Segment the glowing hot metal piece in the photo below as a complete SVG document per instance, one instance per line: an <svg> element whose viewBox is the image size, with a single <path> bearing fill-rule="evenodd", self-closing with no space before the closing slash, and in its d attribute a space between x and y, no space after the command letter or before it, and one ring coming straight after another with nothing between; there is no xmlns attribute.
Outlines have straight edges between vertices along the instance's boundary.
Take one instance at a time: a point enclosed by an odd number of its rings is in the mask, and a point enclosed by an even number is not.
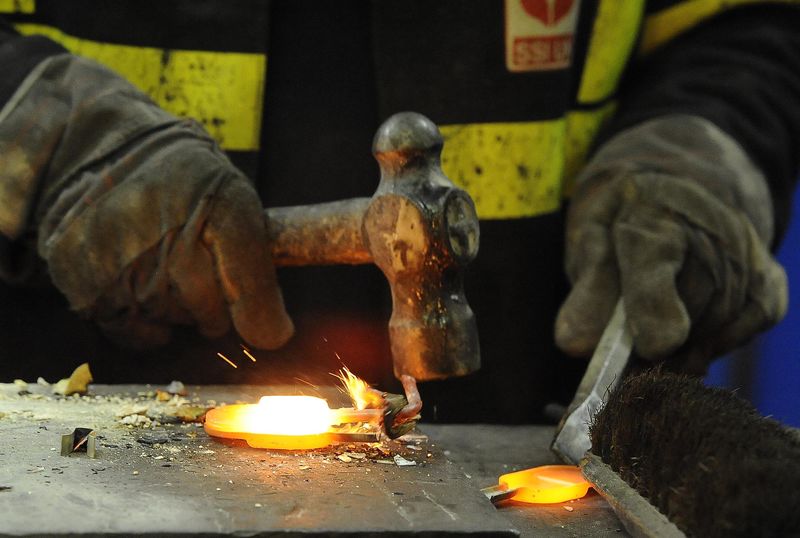
<svg viewBox="0 0 800 538"><path fill-rule="evenodd" d="M309 396L264 396L257 405L248 404L230 405L213 409L207 413L204 428L212 436L243 439L252 447L259 448L294 449L309 449L327 446L331 441L327 431L331 424L331 412L325 400Z"/></svg>
<svg viewBox="0 0 800 538"><path fill-rule="evenodd" d="M340 434L330 431L331 425L349 422L379 422L382 417L381 410L370 410L358 411L351 408L331 410L324 399L308 396L263 396L258 404L237 404L212 409L207 413L204 428L209 435L225 438L244 439L250 447L261 448L295 450L320 448L335 442Z"/></svg>
<svg viewBox="0 0 800 538"><path fill-rule="evenodd" d="M264 396L246 415L245 422L246 430L255 433L290 435L307 435L323 433L327 431L331 425L331 412L326 401L320 398L309 396Z"/></svg>
<svg viewBox="0 0 800 538"><path fill-rule="evenodd" d="M587 494L590 484L583 476L578 466L562 465L547 465L510 473L500 476L498 485L483 488L482 492L494 503L509 499L521 502L539 504L558 503L580 498Z"/></svg>

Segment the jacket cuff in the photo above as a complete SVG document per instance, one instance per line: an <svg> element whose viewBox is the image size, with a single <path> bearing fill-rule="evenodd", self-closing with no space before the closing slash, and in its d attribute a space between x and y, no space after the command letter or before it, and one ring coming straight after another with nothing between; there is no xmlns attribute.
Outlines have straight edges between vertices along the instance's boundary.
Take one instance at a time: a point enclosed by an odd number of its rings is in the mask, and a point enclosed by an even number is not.
<svg viewBox="0 0 800 538"><path fill-rule="evenodd" d="M4 73L0 80L0 108L2 108L33 69L46 58L66 51L62 46L43 36L32 36L26 37L11 33L12 29L6 24L1 24L0 29L0 73Z"/></svg>

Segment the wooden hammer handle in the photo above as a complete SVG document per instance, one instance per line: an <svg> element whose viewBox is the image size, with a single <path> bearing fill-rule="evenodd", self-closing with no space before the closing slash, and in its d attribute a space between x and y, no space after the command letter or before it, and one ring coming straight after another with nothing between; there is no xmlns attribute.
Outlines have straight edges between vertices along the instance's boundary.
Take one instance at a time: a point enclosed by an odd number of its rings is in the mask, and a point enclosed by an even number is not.
<svg viewBox="0 0 800 538"><path fill-rule="evenodd" d="M348 264L353 265L371 263L373 257L363 243L362 221L372 198L356 198L346 200L310 205L270 208L265 210L266 222L275 266L296 266Z"/></svg>

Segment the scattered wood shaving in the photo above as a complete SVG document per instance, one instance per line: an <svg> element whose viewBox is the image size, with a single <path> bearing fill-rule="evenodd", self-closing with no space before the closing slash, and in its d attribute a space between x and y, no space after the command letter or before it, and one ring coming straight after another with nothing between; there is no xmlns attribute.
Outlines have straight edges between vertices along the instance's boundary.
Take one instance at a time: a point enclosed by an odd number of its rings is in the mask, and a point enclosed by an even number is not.
<svg viewBox="0 0 800 538"><path fill-rule="evenodd" d="M149 427L152 422L147 416L136 414L128 415L120 419L120 423L133 426L140 426Z"/></svg>
<svg viewBox="0 0 800 538"><path fill-rule="evenodd" d="M83 363L75 369L69 378L61 379L53 388L54 393L66 396L74 394L86 394L89 385L93 380L88 363Z"/></svg>
<svg viewBox="0 0 800 538"><path fill-rule="evenodd" d="M187 391L184 384L180 381L174 380L166 387L166 392L183 396L187 396Z"/></svg>
<svg viewBox="0 0 800 538"><path fill-rule="evenodd" d="M563 505L563 509L569 512L571 512L575 509L571 506L565 505L564 507Z"/></svg>
<svg viewBox="0 0 800 538"><path fill-rule="evenodd" d="M202 422L209 408L205 406L187 405L183 405L172 411L165 413L169 416L173 416L182 422L188 423L189 422Z"/></svg>
<svg viewBox="0 0 800 538"><path fill-rule="evenodd" d="M337 459L338 459L346 463L352 462L353 460L351 457L346 454L339 454L341 455L337 455Z"/></svg>
<svg viewBox="0 0 800 538"><path fill-rule="evenodd" d="M116 416L119 417L126 417L132 415L147 415L149 409L149 405L145 404L130 404L122 407L117 411Z"/></svg>

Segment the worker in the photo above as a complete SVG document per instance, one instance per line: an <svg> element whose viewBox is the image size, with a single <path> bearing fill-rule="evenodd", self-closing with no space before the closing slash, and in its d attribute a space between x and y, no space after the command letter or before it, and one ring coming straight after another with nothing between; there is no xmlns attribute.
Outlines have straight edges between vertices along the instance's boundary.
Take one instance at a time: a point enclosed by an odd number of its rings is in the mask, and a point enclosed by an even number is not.
<svg viewBox="0 0 800 538"><path fill-rule="evenodd" d="M446 175L472 195L481 221L481 250L466 274L466 295L477 317L483 365L478 374L421 385L428 420L521 422L542 421L545 403L567 402L591 353L620 295L625 303L638 357L680 371L703 374L713 358L733 349L780 320L787 309L787 276L771 254L786 227L800 152L800 11L788 2L632 1L577 2L568 0L319 2L251 0L244 5L212 0L59 2L23 0L0 3L4 19L0 33L0 270L2 277L2 378L50 376L90 360L97 381L277 382L343 363L379 384L391 369L386 332L389 298L386 281L374 266L274 270L261 208L316 203L372 194L379 174L369 151L375 128L394 112L414 109L439 124L446 143L441 161ZM237 365L237 370L215 357L217 350Z"/></svg>

